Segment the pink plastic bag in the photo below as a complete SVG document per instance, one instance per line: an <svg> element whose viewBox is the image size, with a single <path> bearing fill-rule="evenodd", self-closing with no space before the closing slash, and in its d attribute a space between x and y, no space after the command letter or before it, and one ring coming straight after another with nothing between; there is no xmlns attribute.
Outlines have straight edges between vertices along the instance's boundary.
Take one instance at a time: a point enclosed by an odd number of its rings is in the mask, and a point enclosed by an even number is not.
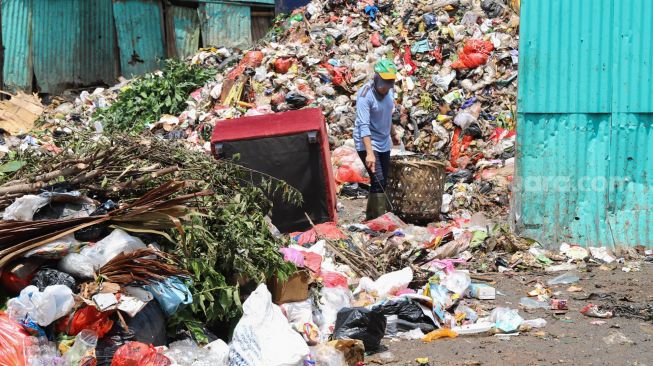
<svg viewBox="0 0 653 366"><path fill-rule="evenodd" d="M316 242L322 238L332 240L341 240L347 238L337 226L335 223L331 222L315 225L315 227L303 233L296 235L296 233L290 234L291 237L295 237L299 245L305 246L308 244L312 244Z"/></svg>
<svg viewBox="0 0 653 366"><path fill-rule="evenodd" d="M304 267L305 263L304 262L304 253L298 250L290 248L280 248L279 250L284 256L284 261L293 263L294 264L298 267Z"/></svg>
<svg viewBox="0 0 653 366"><path fill-rule="evenodd" d="M380 217L370 221L366 223L367 227L371 230L379 232L389 232L394 231L407 225L393 213L389 212Z"/></svg>
<svg viewBox="0 0 653 366"><path fill-rule="evenodd" d="M370 179L363 162L360 159L356 150L350 147L342 146L333 151L331 160L335 171L335 176L336 184L351 183L359 183L370 184Z"/></svg>
<svg viewBox="0 0 653 366"><path fill-rule="evenodd" d="M323 285L328 288L333 288L338 287L348 289L348 280L346 276L337 272L324 271L319 275L322 279Z"/></svg>
<svg viewBox="0 0 653 366"><path fill-rule="evenodd" d="M137 342L128 342L119 348L115 353L110 366L168 366L172 364L170 360L162 354L157 351L153 346L149 346L143 343Z"/></svg>

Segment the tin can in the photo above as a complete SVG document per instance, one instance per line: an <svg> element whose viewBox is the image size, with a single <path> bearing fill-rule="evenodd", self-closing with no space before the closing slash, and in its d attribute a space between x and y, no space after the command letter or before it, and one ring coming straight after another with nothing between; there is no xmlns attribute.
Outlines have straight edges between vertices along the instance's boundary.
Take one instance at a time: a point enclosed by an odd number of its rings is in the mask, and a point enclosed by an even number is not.
<svg viewBox="0 0 653 366"><path fill-rule="evenodd" d="M556 310L568 310L567 300L563 299L554 299L552 300L551 301L551 309Z"/></svg>

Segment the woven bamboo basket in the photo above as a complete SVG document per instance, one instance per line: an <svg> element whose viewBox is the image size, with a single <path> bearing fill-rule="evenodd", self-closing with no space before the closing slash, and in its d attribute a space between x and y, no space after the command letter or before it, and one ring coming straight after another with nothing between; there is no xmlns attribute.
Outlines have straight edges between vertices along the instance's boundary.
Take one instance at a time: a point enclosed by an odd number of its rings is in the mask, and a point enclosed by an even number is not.
<svg viewBox="0 0 653 366"><path fill-rule="evenodd" d="M393 207L393 212L403 220L410 223L423 223L436 221L439 217L444 189L445 167L443 163L436 161L402 157L400 158L393 158L388 176L387 195Z"/></svg>

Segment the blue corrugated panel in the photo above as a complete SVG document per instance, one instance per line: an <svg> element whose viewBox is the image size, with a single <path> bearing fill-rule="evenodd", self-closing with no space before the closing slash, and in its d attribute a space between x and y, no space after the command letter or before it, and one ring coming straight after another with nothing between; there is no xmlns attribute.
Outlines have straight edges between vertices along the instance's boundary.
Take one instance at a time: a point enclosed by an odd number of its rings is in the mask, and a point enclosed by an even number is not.
<svg viewBox="0 0 653 366"><path fill-rule="evenodd" d="M626 2L617 1L615 5L614 28L615 32L613 64L615 68L614 75L613 112L627 112L636 113L653 111L653 1L647 0L630 0Z"/></svg>
<svg viewBox="0 0 653 366"><path fill-rule="evenodd" d="M202 34L203 46L232 47L246 48L251 45L252 41L251 26L251 14L249 6L243 6L227 4L218 4L208 3L199 5L198 12L200 19Z"/></svg>
<svg viewBox="0 0 653 366"><path fill-rule="evenodd" d="M79 85L90 85L102 83L109 85L115 84L117 76L118 61L116 57L116 44L112 0L95 0L91 1L77 0L77 6L79 10L80 18L78 19L80 32L75 49L75 82Z"/></svg>
<svg viewBox="0 0 653 366"><path fill-rule="evenodd" d="M653 246L653 237L652 233L653 217L653 114L638 114L614 113L612 118L611 153L609 162L611 182L609 216L609 229L616 245L638 245Z"/></svg>
<svg viewBox="0 0 653 366"><path fill-rule="evenodd" d="M113 7L114 17L117 35L118 46L120 51L120 62L121 74L127 77L138 75L155 70L159 65L161 60L165 58L162 11L160 2L152 0L114 0Z"/></svg>
<svg viewBox="0 0 653 366"><path fill-rule="evenodd" d="M172 37L173 35L172 43L167 45L173 48L172 55L180 59L184 59L195 54L199 47L200 31L199 18L196 9L187 7L175 6L167 7L167 16L170 18L168 23L172 28Z"/></svg>
<svg viewBox="0 0 653 366"><path fill-rule="evenodd" d="M2 45L4 48L4 56L3 79L5 89L13 92L17 90L31 91L32 84L33 68L31 49L31 8L32 0L1 0L2 12Z"/></svg>
<svg viewBox="0 0 653 366"><path fill-rule="evenodd" d="M78 0L41 0L33 2L33 29L32 33L33 41L34 71L39 90L45 93L57 93L69 86L74 85L74 72L76 60L74 51L79 35L79 9L76 5Z"/></svg>
<svg viewBox="0 0 653 366"><path fill-rule="evenodd" d="M568 242L584 244L595 243L609 244L606 227L608 187L599 185L608 174L607 160L610 153L610 130L611 118L610 114L520 114L517 135L518 151L514 192L514 214L520 234L537 240L544 245L555 247L562 242Z"/></svg>
<svg viewBox="0 0 653 366"><path fill-rule="evenodd" d="M513 198L513 217L519 233L538 240L547 247L555 248L563 241L589 246L653 246L651 227L653 223L653 153L653 103L651 77L653 27L648 19L653 10L653 3L646 0L619 1L613 0L580 0L572 2L523 0L521 21L519 113L516 182ZM588 67L592 74L585 75Z"/></svg>
<svg viewBox="0 0 653 366"><path fill-rule="evenodd" d="M611 111L612 93L612 77L611 70L613 19L613 0L524 0L521 6L522 17L520 24L520 68L538 71L532 72L520 73L520 82L519 111L525 113L602 113Z"/></svg>

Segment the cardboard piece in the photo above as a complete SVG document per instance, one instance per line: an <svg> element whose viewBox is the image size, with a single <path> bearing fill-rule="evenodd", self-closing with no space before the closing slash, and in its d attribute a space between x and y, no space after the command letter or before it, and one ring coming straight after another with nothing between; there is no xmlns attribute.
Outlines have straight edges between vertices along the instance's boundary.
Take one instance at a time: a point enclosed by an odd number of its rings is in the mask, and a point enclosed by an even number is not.
<svg viewBox="0 0 653 366"><path fill-rule="evenodd" d="M40 100L36 94L27 94L20 92L14 95L4 92L0 92L11 97L9 100L0 101L0 128L13 135L28 133L33 129L35 121L40 117L44 110Z"/></svg>
<svg viewBox="0 0 653 366"><path fill-rule="evenodd" d="M305 270L297 272L289 277L287 281L282 282L275 278L271 280L270 286L273 302L278 305L290 302L294 302L303 301L307 299L309 295L308 287L311 279L309 272Z"/></svg>

